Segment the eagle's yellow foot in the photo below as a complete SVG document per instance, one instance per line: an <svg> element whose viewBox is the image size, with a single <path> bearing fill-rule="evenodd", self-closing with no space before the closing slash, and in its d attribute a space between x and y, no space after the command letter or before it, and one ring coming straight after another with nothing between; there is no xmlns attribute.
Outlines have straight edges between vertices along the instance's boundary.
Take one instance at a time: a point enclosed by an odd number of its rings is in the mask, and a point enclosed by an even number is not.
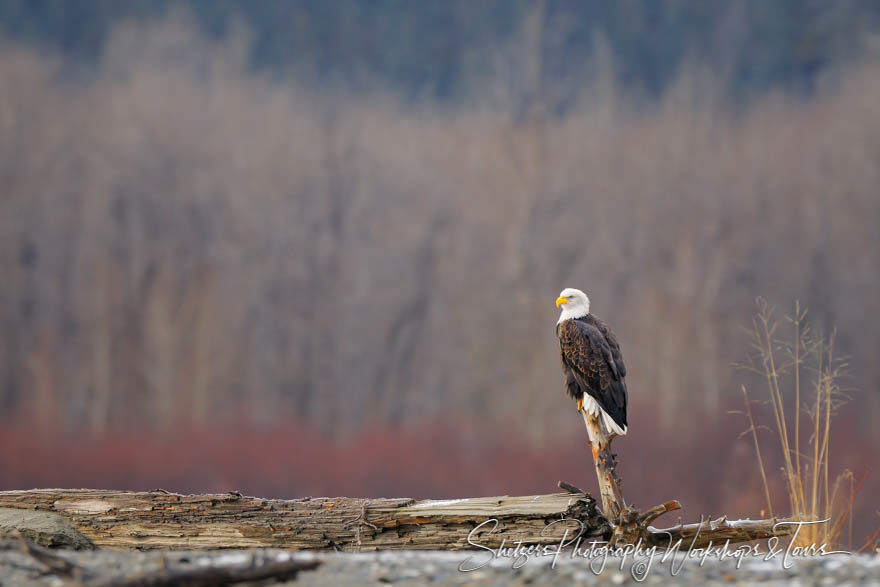
<svg viewBox="0 0 880 587"><path fill-rule="evenodd" d="M577 401L577 411L580 412L583 410L583 406L584 402L583 397L580 397Z"/></svg>

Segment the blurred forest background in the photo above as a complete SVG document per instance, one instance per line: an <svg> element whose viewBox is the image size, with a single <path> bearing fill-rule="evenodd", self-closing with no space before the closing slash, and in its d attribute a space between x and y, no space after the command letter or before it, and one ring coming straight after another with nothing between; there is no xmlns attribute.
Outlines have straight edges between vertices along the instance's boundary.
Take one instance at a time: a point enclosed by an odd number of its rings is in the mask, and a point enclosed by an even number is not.
<svg viewBox="0 0 880 587"><path fill-rule="evenodd" d="M817 332L838 329L837 352L848 357L850 401L838 410L831 446L834 464L867 479L856 504L861 530L876 528L880 445L880 192L880 4L872 1L522 1L374 2L94 1L0 0L0 489L63 486L210 491L238 490L267 497L322 495L442 497L552 491L560 478L592 490L595 484L583 423L563 391L555 333L555 296L564 286L581 287L621 341L629 372L631 433L617 443L627 500L643 506L678 497L688 518L704 513L757 516L764 499L750 440L737 437L743 429L741 383L758 390L762 381L732 366L750 354L746 333L759 295L788 312L799 298ZM769 424L767 406L755 405L756 416Z"/></svg>

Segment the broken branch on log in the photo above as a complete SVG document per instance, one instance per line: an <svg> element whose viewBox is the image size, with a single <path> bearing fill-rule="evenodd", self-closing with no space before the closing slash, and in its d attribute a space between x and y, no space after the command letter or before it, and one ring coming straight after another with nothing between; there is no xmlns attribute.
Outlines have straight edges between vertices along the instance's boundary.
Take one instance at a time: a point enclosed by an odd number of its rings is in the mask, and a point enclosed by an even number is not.
<svg viewBox="0 0 880 587"><path fill-rule="evenodd" d="M560 488L570 493L575 494L581 494L585 493L584 491L575 486L564 481L559 481L557 484L559 488Z"/></svg>

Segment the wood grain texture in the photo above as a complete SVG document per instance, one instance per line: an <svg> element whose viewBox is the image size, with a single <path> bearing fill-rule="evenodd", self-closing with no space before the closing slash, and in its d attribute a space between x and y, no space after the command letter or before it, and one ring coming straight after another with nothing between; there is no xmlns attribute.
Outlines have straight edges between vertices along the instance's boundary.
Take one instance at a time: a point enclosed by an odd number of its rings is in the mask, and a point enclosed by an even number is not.
<svg viewBox="0 0 880 587"><path fill-rule="evenodd" d="M565 493L535 496L473 498L460 500L442 500L330 498L306 498L291 500L263 499L232 494L182 495L164 492L125 492L83 489L44 489L0 492L0 507L50 511L62 516L95 547L124 549L277 547L292 549L368 550L387 549L459 549L468 547L467 536L480 523L495 519L499 524L486 524L478 535L480 544L496 548L504 538L510 543L520 540L528 544L557 544L567 527L570 531L581 523L589 535L601 536L610 534L610 528L596 508L595 500L587 494L576 495ZM578 522L558 523L546 530L548 523L567 518Z"/></svg>
<svg viewBox="0 0 880 587"><path fill-rule="evenodd" d="M121 549L206 549L271 547L300 550L372 551L382 549L425 549L456 550L474 547L468 543L469 533L482 524L473 539L481 545L496 549L504 539L509 547L515 544L557 545L567 530L569 538L581 531L588 540L608 540L616 544L631 544L641 539L647 545L666 546L682 538L682 547L741 542L791 534L793 526L776 526L785 519L729 521L725 518L661 529L648 525L661 514L681 508L674 500L643 512L625 506L612 525L598 511L595 500L589 494L572 492L532 496L505 496L447 500L328 498L306 498L290 500L265 499L231 494L181 495L162 491L134 492L82 489L43 489L0 492L0 509L7 508L51 512L63 517L90 547Z"/></svg>
<svg viewBox="0 0 880 587"><path fill-rule="evenodd" d="M596 470L602 504L602 511L607 520L617 520L626 505L623 498L620 479L616 472L616 457L611 451L611 444L613 437L606 428L601 418L596 418L583 410L581 411L591 444L593 460Z"/></svg>
<svg viewBox="0 0 880 587"><path fill-rule="evenodd" d="M769 538L775 536L788 536L794 533L795 527L789 522L796 522L796 518L753 520L739 520L731 521L723 517L713 520L707 520L698 523L680 524L674 527L665 529L659 529L649 526L649 544L665 547L675 543L678 539L682 540L681 548L685 550L690 547L695 548L704 548L711 543L716 546L722 545L728 540L731 544Z"/></svg>

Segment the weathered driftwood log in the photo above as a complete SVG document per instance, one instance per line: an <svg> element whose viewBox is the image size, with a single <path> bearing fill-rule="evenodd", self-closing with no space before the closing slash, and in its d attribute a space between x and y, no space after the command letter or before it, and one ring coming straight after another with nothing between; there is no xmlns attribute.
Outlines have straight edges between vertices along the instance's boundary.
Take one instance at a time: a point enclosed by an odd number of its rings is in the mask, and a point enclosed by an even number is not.
<svg viewBox="0 0 880 587"><path fill-rule="evenodd" d="M562 493L536 496L475 498L454 500L311 498L288 500L261 499L237 494L181 495L164 492L119 492L100 490L68 490L0 491L0 507L42 511L60 515L93 546L112 548L224 548L277 547L295 549L374 550L379 549L469 549L468 536L479 524L484 525L472 535L483 546L498 547L504 539L509 545L519 540L526 544L557 544L568 529L569 536L582 528L587 536L610 536L611 528L600 514L592 497L586 494Z"/></svg>
<svg viewBox="0 0 880 587"><path fill-rule="evenodd" d="M728 541L732 544L773 537L789 536L794 533L796 526L790 524L798 520L794 518L759 520L739 520L729 521L726 516L713 520L706 520L698 523L680 524L671 528L658 529L651 526L647 528L647 544L666 547L682 538L682 548L705 548L710 542L715 545L721 545Z"/></svg>
<svg viewBox="0 0 880 587"><path fill-rule="evenodd" d="M447 500L312 498L289 500L267 500L237 494L181 495L161 491L145 492L118 492L102 490L62 490L58 489L0 492L0 513L28 512L20 529L25 534L37 513L66 521L65 541L57 540L45 528L37 537L42 544L70 546L69 533L79 533L82 544L97 547L132 549L173 548L228 548L273 547L297 549L372 550L381 549L472 549L468 536L482 546L496 548L502 544L558 544L567 531L570 539L580 530L585 541L604 540L620 543L635 543L640 537L646 545L667 546L682 538L682 546L741 542L791 534L792 526L777 526L777 520L727 522L725 518L659 530L650 525L659 515L681 507L674 500L641 513L626 507L613 526L597 511L595 499L569 484L559 483L568 493L518 497L495 497Z"/></svg>

